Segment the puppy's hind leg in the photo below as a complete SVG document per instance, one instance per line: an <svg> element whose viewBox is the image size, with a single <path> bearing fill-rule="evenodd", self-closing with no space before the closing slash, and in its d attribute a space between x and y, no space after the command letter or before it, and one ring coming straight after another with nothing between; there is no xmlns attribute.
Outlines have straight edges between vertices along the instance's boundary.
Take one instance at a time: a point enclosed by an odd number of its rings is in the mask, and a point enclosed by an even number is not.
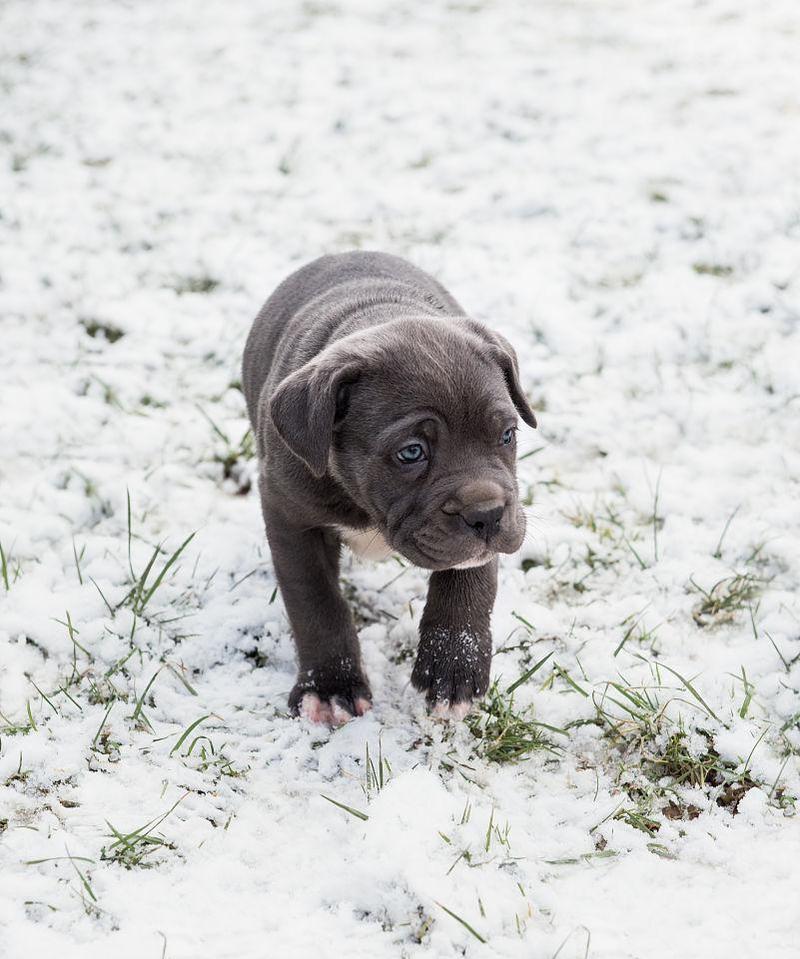
<svg viewBox="0 0 800 959"><path fill-rule="evenodd" d="M285 515L264 504L264 512L266 529L278 582L294 635L298 658L298 677L288 699L291 711L316 722L338 725L371 709L372 694L361 666L359 642L350 612L339 590L338 580L340 543L333 531L322 529L301 529L292 525Z"/></svg>
<svg viewBox="0 0 800 959"><path fill-rule="evenodd" d="M424 693L432 714L441 718L460 720L466 716L474 699L481 697L488 689L492 650L490 619L497 588L497 557L484 566L466 569L452 569L435 572L431 575L427 600L420 626L420 641L412 678L413 685Z"/></svg>

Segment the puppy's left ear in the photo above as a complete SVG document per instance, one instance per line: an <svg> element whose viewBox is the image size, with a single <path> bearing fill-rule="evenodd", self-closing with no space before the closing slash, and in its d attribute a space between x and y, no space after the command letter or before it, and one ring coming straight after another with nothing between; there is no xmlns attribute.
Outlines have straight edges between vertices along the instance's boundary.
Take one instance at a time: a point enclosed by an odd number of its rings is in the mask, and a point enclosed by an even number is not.
<svg viewBox="0 0 800 959"><path fill-rule="evenodd" d="M515 351L511 344L506 338L476 321L468 321L470 330L491 346L492 354L498 363L504 375L509 393L514 405L524 422L533 428L537 428L537 419L520 384L518 359Z"/></svg>
<svg viewBox="0 0 800 959"><path fill-rule="evenodd" d="M336 419L341 412L345 386L358 378L361 366L350 357L345 358L332 351L328 355L324 352L281 381L270 398L269 409L271 419L280 437L292 453L305 463L315 477L321 478L326 472Z"/></svg>

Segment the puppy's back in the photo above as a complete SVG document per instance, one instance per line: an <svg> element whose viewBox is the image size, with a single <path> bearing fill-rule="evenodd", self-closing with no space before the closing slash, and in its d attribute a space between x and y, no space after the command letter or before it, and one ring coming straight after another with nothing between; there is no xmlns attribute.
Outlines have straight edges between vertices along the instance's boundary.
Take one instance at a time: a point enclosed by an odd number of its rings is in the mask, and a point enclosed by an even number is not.
<svg viewBox="0 0 800 959"><path fill-rule="evenodd" d="M394 283L403 288L412 288L427 300L433 301L446 313L463 314L462 308L440 283L430 275L397 256L374 251L354 251L346 253L322 256L294 272L279 285L260 310L250 331L243 356L242 383L251 422L256 427L258 399L270 371L283 334L295 316L311 302L341 286L344 298L347 285L373 280L379 285Z"/></svg>

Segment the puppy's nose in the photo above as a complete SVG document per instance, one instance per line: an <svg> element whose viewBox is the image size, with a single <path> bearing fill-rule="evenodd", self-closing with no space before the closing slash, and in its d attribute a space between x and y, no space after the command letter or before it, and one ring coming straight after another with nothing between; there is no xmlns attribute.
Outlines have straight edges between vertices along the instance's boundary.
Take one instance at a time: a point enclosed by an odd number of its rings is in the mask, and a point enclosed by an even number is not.
<svg viewBox="0 0 800 959"><path fill-rule="evenodd" d="M502 501L490 500L473 504L466 508L462 509L460 514L465 523L473 530L476 535L488 542L491 537L498 533L505 506Z"/></svg>

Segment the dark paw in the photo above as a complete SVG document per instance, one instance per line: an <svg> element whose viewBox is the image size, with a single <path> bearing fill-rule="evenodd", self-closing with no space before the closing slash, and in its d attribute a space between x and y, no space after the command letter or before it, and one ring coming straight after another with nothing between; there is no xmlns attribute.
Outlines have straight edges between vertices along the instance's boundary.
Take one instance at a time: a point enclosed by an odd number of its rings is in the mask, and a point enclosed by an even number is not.
<svg viewBox="0 0 800 959"><path fill-rule="evenodd" d="M289 697L289 705L291 712L313 722L335 726L342 725L354 717L363 715L372 708L372 695L365 677L346 663L337 662L301 671Z"/></svg>
<svg viewBox="0 0 800 959"><path fill-rule="evenodd" d="M491 638L486 636L477 636L464 629L436 627L425 631L421 637L416 661L412 675L412 685L425 694L427 703L432 714L440 718L460 720L466 716L474 700L483 696L488 688L491 658Z"/></svg>

